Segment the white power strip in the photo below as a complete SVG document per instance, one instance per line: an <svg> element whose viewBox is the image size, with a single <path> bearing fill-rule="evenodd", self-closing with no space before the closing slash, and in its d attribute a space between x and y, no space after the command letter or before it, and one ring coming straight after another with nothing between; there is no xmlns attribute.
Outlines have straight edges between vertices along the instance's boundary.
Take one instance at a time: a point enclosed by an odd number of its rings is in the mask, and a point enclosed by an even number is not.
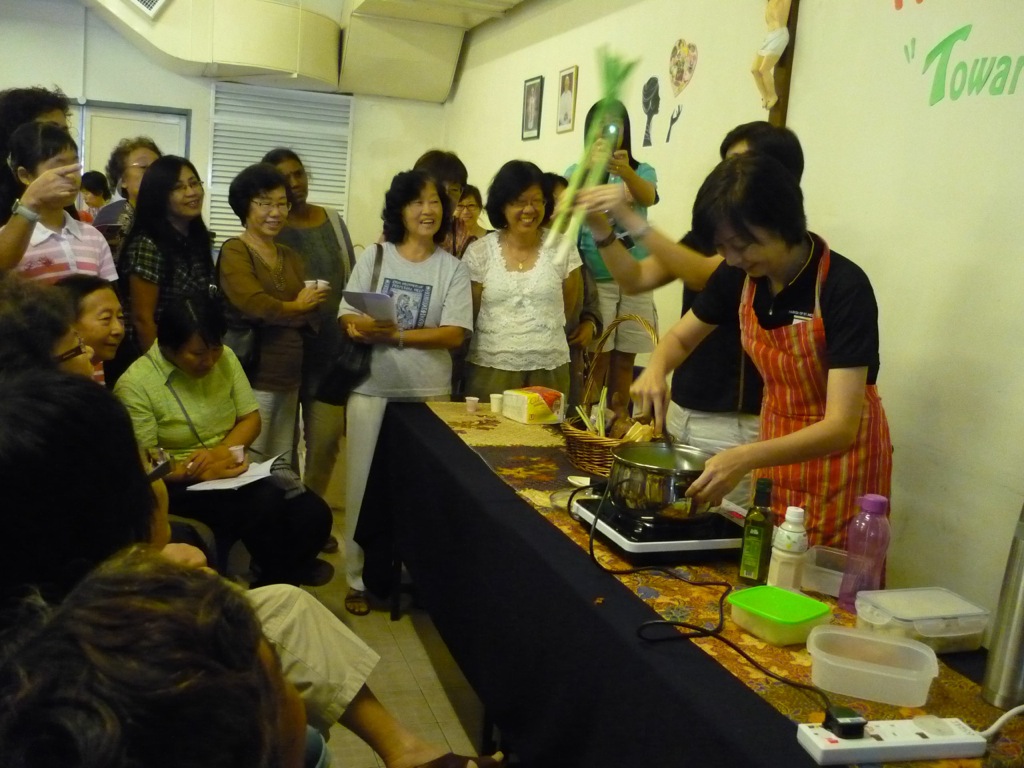
<svg viewBox="0 0 1024 768"><path fill-rule="evenodd" d="M864 737L856 739L841 739L820 725L802 724L798 726L798 741L819 765L845 764L862 762L877 763L893 761L924 760L946 758L977 757L985 753L987 746L985 738L958 719L925 715L910 720L868 721Z"/></svg>

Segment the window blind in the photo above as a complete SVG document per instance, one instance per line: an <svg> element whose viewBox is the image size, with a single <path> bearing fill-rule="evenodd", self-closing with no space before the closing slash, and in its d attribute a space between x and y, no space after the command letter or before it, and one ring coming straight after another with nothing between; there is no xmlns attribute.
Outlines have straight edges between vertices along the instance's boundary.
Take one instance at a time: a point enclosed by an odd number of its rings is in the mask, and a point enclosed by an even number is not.
<svg viewBox="0 0 1024 768"><path fill-rule="evenodd" d="M352 96L348 96L227 83L216 83L214 88L213 127L211 165L205 186L210 207L209 226L216 234L215 246L218 250L224 240L240 233L243 227L228 205L228 188L235 176L247 166L259 162L265 153L276 147L288 147L300 156L309 175L309 202L334 208L346 217L349 182Z"/></svg>

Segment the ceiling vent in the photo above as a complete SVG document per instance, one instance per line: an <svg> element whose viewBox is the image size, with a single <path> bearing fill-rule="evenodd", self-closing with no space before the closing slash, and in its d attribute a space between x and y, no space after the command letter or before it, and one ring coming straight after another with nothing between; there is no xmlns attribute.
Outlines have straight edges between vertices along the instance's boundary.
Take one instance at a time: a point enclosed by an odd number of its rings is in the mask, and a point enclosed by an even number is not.
<svg viewBox="0 0 1024 768"><path fill-rule="evenodd" d="M155 19L161 10L171 0L124 0L127 4L139 10L151 18Z"/></svg>

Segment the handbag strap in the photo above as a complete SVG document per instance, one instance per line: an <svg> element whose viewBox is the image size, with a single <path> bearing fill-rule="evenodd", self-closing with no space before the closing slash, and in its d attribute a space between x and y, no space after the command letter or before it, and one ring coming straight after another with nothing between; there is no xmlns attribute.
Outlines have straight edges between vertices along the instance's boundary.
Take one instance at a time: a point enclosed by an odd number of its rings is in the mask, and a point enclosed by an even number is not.
<svg viewBox="0 0 1024 768"><path fill-rule="evenodd" d="M354 253L354 249L348 229L338 212L334 209L325 206L324 209L330 222L339 245L345 248L344 260L347 265L346 273L346 277L350 274L355 262Z"/></svg>
<svg viewBox="0 0 1024 768"><path fill-rule="evenodd" d="M205 450L209 448L199 434L179 395L168 378L165 382L165 385L169 390L176 401L185 418L187 423L193 434ZM159 374L161 373L160 368L147 351L144 356L150 361Z"/></svg>
<svg viewBox="0 0 1024 768"><path fill-rule="evenodd" d="M377 292L378 283L382 266L383 252L383 248L380 243L376 243L375 246L376 250L370 288L370 292Z"/></svg>

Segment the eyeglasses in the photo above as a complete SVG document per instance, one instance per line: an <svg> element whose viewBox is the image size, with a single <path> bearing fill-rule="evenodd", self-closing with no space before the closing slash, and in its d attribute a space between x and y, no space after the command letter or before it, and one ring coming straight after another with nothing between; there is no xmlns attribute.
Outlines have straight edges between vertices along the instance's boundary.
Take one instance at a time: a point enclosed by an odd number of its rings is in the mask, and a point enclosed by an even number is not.
<svg viewBox="0 0 1024 768"><path fill-rule="evenodd" d="M89 352L89 348L84 343L80 337L77 337L77 345L55 356L54 359L58 364L66 362Z"/></svg>
<svg viewBox="0 0 1024 768"><path fill-rule="evenodd" d="M479 206L475 203L465 204L460 204L456 206L455 210L479 210Z"/></svg>
<svg viewBox="0 0 1024 768"><path fill-rule="evenodd" d="M291 202L277 202L266 200L261 200L253 199L252 204L262 213L267 213L275 209L287 213L291 210Z"/></svg>
<svg viewBox="0 0 1024 768"><path fill-rule="evenodd" d="M531 207L536 210L544 210L546 206L545 200L542 196L538 198L533 198L528 200L518 199L509 203L508 205L511 209L521 211L528 207Z"/></svg>
<svg viewBox="0 0 1024 768"><path fill-rule="evenodd" d="M179 182L172 187L172 191L176 193L188 191L201 190L203 189L203 182L194 178L186 182Z"/></svg>

